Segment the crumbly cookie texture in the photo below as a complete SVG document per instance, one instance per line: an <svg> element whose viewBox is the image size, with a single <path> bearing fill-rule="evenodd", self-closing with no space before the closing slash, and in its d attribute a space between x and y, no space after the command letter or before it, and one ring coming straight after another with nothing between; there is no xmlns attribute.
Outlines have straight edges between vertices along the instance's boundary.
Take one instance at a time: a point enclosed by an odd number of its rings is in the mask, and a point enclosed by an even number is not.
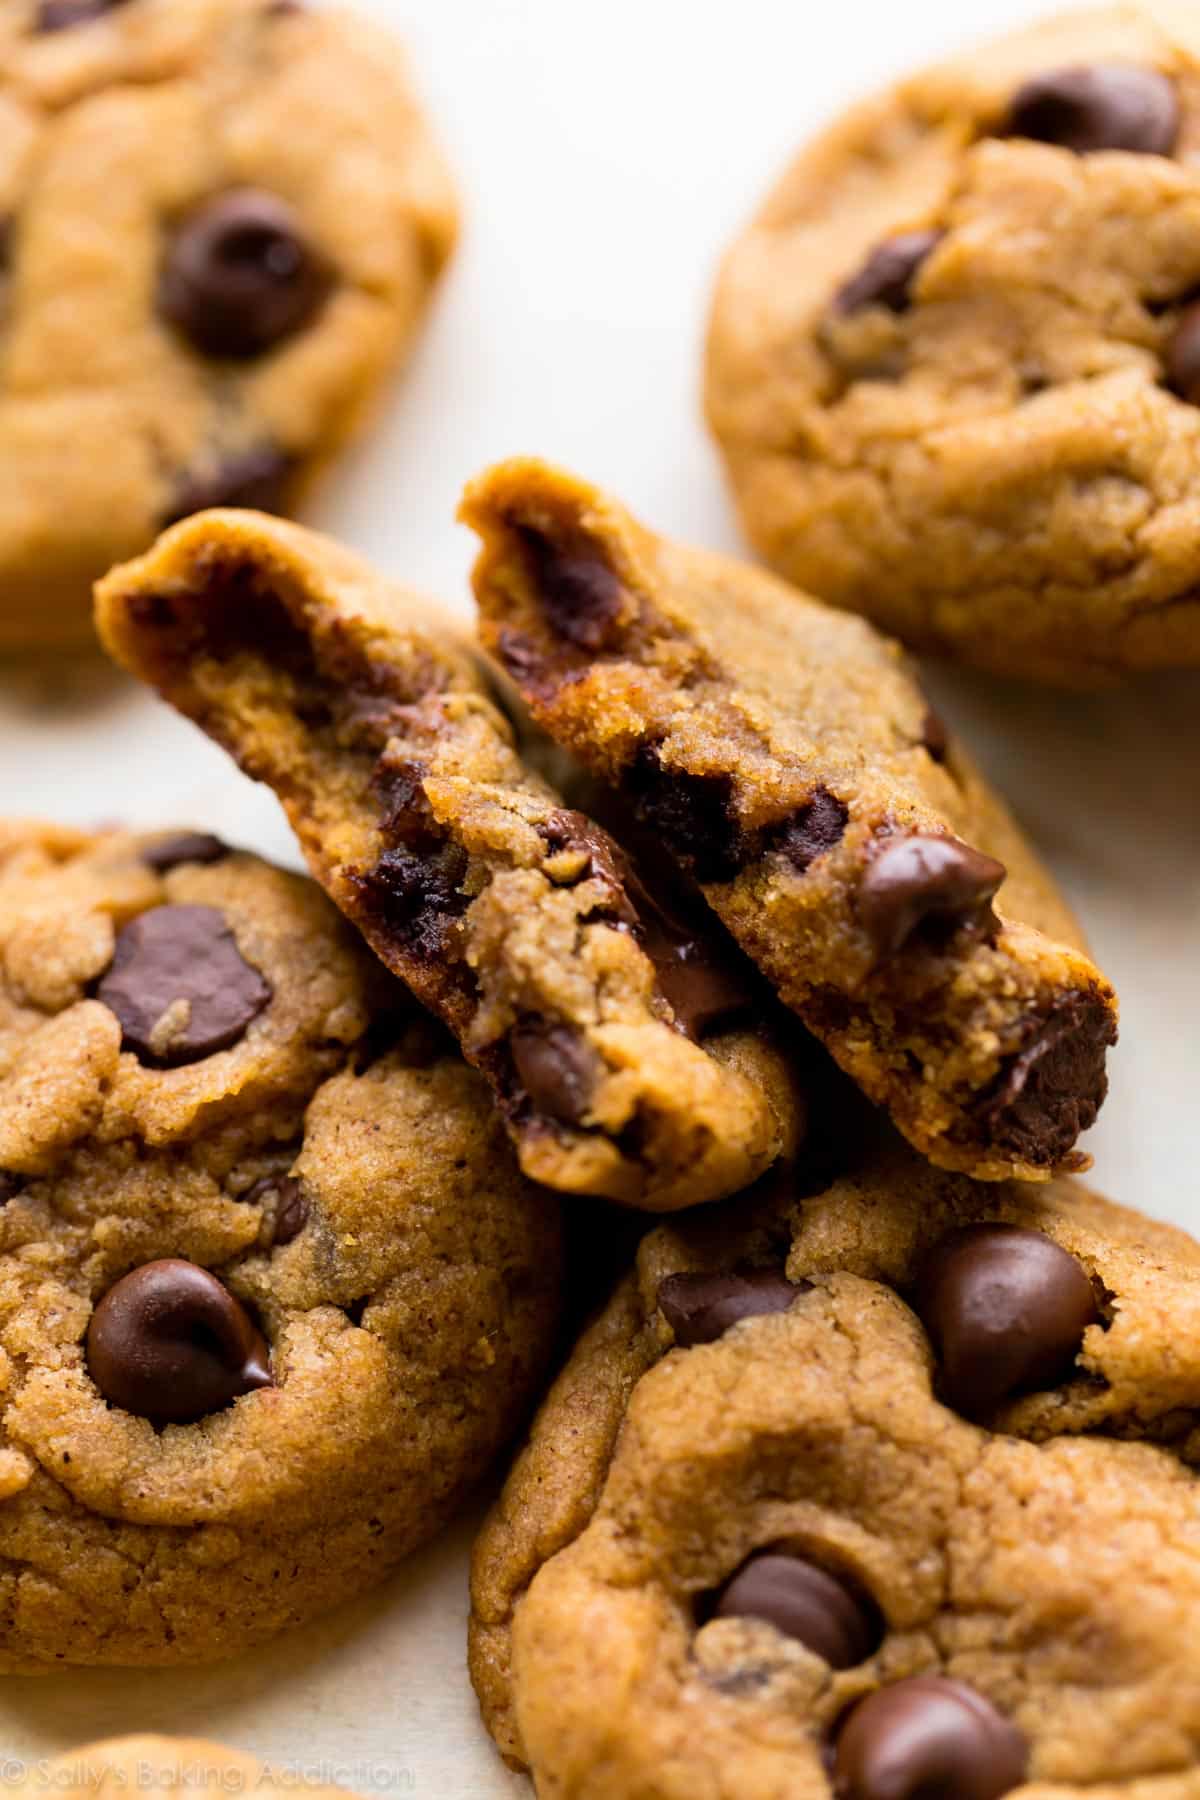
<svg viewBox="0 0 1200 1800"><path fill-rule="evenodd" d="M407 350L457 234L457 206L445 164L414 97L401 51L388 34L344 12L249 0L5 0L0 15L0 466L16 475L0 484L0 652L82 647L91 641L90 584L110 565L143 549L173 517L218 504L291 510L323 465L360 426L382 382Z"/></svg>
<svg viewBox="0 0 1200 1800"><path fill-rule="evenodd" d="M317 877L383 960L454 1030L466 1054L490 1079L528 1175L554 1188L666 1211L742 1189L796 1146L803 1110L788 1060L758 1020L774 1006L702 904L691 903L695 920L658 907L608 834L525 766L477 655L426 600L386 585L342 547L295 527L253 515L210 513L178 525L146 556L98 585L98 627L110 652L224 745L246 771L276 788Z"/></svg>
<svg viewBox="0 0 1200 1800"><path fill-rule="evenodd" d="M1073 12L962 56L858 107L800 153L728 256L718 285L708 351L707 406L749 537L778 571L829 600L864 613L915 645L1006 673L1075 686L1105 682L1130 671L1200 663L1200 553L1195 526L1200 482L1200 36L1194 7L1164 1Z"/></svg>
<svg viewBox="0 0 1200 1800"><path fill-rule="evenodd" d="M66 1664L169 1664L231 1655L368 1589L443 1523L520 1422L556 1333L562 1259L555 1205L521 1178L480 1080L363 947L316 886L199 833L87 836L15 823L0 829L0 1672L39 1673Z"/></svg>
<svg viewBox="0 0 1200 1800"><path fill-rule="evenodd" d="M85 1746L58 1757L27 1765L22 1776L6 1780L6 1789L20 1797L51 1793L65 1800L121 1800L134 1793L167 1800L190 1791L262 1795L267 1800L281 1800L300 1794L312 1800L346 1800L345 1791L303 1779L304 1757L280 1767L262 1764L252 1756L203 1740L141 1735Z"/></svg>
<svg viewBox="0 0 1200 1800"><path fill-rule="evenodd" d="M536 721L612 788L690 872L731 934L869 1096L886 1106L911 1143L936 1162L986 1179L1041 1178L1067 1162L1105 1097L1105 1053L1117 1034L1113 991L1082 949L1076 924L1012 819L935 717L895 643L743 564L671 544L641 527L611 496L541 463L517 460L483 475L467 492L462 515L484 539L474 578L485 642L517 684Z"/></svg>
<svg viewBox="0 0 1200 1800"><path fill-rule="evenodd" d="M1040 1800L1078 1794L1193 1800L1200 1751L1199 1574L1193 1549L1200 1408L1200 1246L1072 1184L981 1184L935 1170L888 1137L822 1195L795 1199L779 1181L741 1203L660 1226L556 1383L475 1550L471 1667L486 1721L503 1754L558 1800L826 1800L900 1800L919 1793L989 1800L1016 1787Z"/></svg>

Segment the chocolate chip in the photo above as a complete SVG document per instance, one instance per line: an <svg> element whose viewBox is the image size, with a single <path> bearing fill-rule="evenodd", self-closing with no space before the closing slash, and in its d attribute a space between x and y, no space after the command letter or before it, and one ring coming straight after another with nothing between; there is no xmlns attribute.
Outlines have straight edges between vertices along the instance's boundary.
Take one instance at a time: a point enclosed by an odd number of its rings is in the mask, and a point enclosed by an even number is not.
<svg viewBox="0 0 1200 1800"><path fill-rule="evenodd" d="M921 1273L916 1308L940 1357L940 1386L948 1402L967 1418L981 1417L1013 1395L1052 1388L1071 1375L1086 1329L1100 1317L1091 1282L1075 1258L1040 1232L1001 1224L979 1224L956 1230L937 1247Z"/></svg>
<svg viewBox="0 0 1200 1800"><path fill-rule="evenodd" d="M324 258L306 241L297 216L285 202L271 193L249 187L230 190L203 203L178 225L169 244L160 279L158 302L161 313L199 350L209 355L239 359L257 356L298 332L316 316L332 289L332 273Z"/></svg>
<svg viewBox="0 0 1200 1800"><path fill-rule="evenodd" d="M1047 1016L1031 1023L1027 1044L1011 1058L978 1108L979 1121L994 1146L1014 1159L1043 1167L1054 1167L1094 1122L1107 1093L1106 1052L1116 1040L1116 1026L1110 1010L1099 995L1091 993L1070 995Z"/></svg>
<svg viewBox="0 0 1200 1800"><path fill-rule="evenodd" d="M0 1170L0 1208L5 1205L23 1191L25 1184L25 1178L15 1174Z"/></svg>
<svg viewBox="0 0 1200 1800"><path fill-rule="evenodd" d="M1174 150L1180 130L1180 104L1174 83L1156 70L1115 64L1058 69L1035 77L1023 85L1014 97L1001 134L1055 144L1079 154L1116 150L1168 156Z"/></svg>
<svg viewBox="0 0 1200 1800"><path fill-rule="evenodd" d="M833 309L839 316L848 316L873 306L879 306L898 314L906 312L912 304L912 288L918 272L941 240L943 233L935 230L924 230L898 235L885 241L872 251L861 268L840 288L834 298Z"/></svg>
<svg viewBox="0 0 1200 1800"><path fill-rule="evenodd" d="M1200 300L1187 305L1180 315L1173 334L1164 353L1166 383L1172 391L1193 405L1200 405Z"/></svg>
<svg viewBox="0 0 1200 1800"><path fill-rule="evenodd" d="M585 1120L602 1066L599 1059L575 1029L545 1021L528 1021L510 1033L510 1049L517 1078L537 1113L570 1125L579 1125Z"/></svg>
<svg viewBox="0 0 1200 1800"><path fill-rule="evenodd" d="M894 955L922 928L933 928L944 935L968 926L994 931L996 923L990 902L1008 874L1003 864L951 836L915 835L888 839L870 861L860 884L857 904L859 917L879 957Z"/></svg>
<svg viewBox="0 0 1200 1800"><path fill-rule="evenodd" d="M639 819L659 835L686 870L702 882L717 883L732 880L754 853L735 814L733 779L727 775L698 774L663 767L659 746L642 745L625 776L624 790Z"/></svg>
<svg viewBox="0 0 1200 1800"><path fill-rule="evenodd" d="M686 1348L715 1341L739 1321L756 1316L786 1312L798 1296L811 1290L811 1282L790 1282L780 1269L763 1268L738 1274L676 1274L665 1277L658 1287L657 1305L674 1333L677 1345Z"/></svg>
<svg viewBox="0 0 1200 1800"><path fill-rule="evenodd" d="M821 857L836 847L844 835L849 819L849 810L843 801L822 786L817 786L809 801L772 834L771 846L784 856L799 872L804 873Z"/></svg>
<svg viewBox="0 0 1200 1800"><path fill-rule="evenodd" d="M93 1381L110 1404L159 1424L186 1424L223 1409L239 1396L271 1384L269 1348L244 1307L215 1276L189 1261L171 1259L145 1264L120 1280L96 1306L87 1334L87 1363Z"/></svg>
<svg viewBox="0 0 1200 1800"><path fill-rule="evenodd" d="M384 851L371 870L350 876L353 884L359 890L382 930L395 940L406 953L421 961L433 961L445 954L451 930L470 902L459 887L467 872L467 854L456 846L444 845L425 855L398 848Z"/></svg>
<svg viewBox="0 0 1200 1800"><path fill-rule="evenodd" d="M266 1176L254 1183L244 1196L245 1203L264 1207L273 1206L273 1220L270 1247L281 1247L293 1241L305 1227L309 1214L309 1203L300 1180L294 1177Z"/></svg>
<svg viewBox="0 0 1200 1800"><path fill-rule="evenodd" d="M381 802L380 829L388 838L398 838L410 851L435 846L441 841L441 834L425 791L424 782L428 774L427 766L418 760L404 757L393 759L384 754L376 766L371 779L372 789Z"/></svg>
<svg viewBox="0 0 1200 1800"><path fill-rule="evenodd" d="M34 28L41 33L51 33L70 28L95 19L123 4L126 0L41 0Z"/></svg>
<svg viewBox="0 0 1200 1800"><path fill-rule="evenodd" d="M173 834L141 847L140 861L155 872L165 873L181 865L191 863L209 865L220 861L231 854L230 847L214 835L198 832Z"/></svg>
<svg viewBox="0 0 1200 1800"><path fill-rule="evenodd" d="M595 545L585 538L574 544L557 543L532 528L523 527L517 532L528 562L540 607L552 632L593 653L605 648L621 613L623 589L617 576Z"/></svg>
<svg viewBox="0 0 1200 1800"><path fill-rule="evenodd" d="M177 905L157 907L137 917L118 934L112 965L97 987L97 998L115 1014L123 1029L123 1046L149 1066L172 1067L193 1062L234 1045L272 998L272 986L242 956L223 913L208 906Z"/></svg>
<svg viewBox="0 0 1200 1800"><path fill-rule="evenodd" d="M749 1559L718 1595L713 1611L715 1616L762 1619L801 1644L839 1671L866 1661L878 1647L883 1633L878 1613L843 1581L802 1557L780 1551L767 1551Z"/></svg>
<svg viewBox="0 0 1200 1800"><path fill-rule="evenodd" d="M839 1800L996 1800L1025 1781L1029 1751L1021 1733L980 1694L960 1681L929 1675L910 1678L881 1689L852 1707L839 1728L835 1750L835 1784Z"/></svg>
<svg viewBox="0 0 1200 1800"><path fill-rule="evenodd" d="M234 507L274 513L287 511L290 480L294 467L293 460L275 448L263 445L231 457L217 467L184 475L176 487L169 506L161 521L163 529L197 512L219 507Z"/></svg>
<svg viewBox="0 0 1200 1800"><path fill-rule="evenodd" d="M922 723L921 744L934 763L942 764L946 762L950 747L950 738L948 730L940 715L931 707L927 707Z"/></svg>

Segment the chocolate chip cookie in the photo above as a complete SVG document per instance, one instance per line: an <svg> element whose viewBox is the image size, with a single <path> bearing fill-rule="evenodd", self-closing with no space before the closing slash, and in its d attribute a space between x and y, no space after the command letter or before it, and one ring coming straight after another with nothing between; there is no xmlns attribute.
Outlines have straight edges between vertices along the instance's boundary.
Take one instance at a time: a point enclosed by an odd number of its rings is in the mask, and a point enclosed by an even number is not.
<svg viewBox="0 0 1200 1800"><path fill-rule="evenodd" d="M1074 12L958 58L859 106L800 153L728 256L718 286L708 354L708 409L750 539L780 572L827 599L863 613L915 645L1003 672L1074 686L1111 680L1128 671L1200 663L1200 554L1193 522L1200 485L1200 39L1193 7L1162 0Z"/></svg>
<svg viewBox="0 0 1200 1800"><path fill-rule="evenodd" d="M69 648L90 642L90 583L114 562L141 550L169 520L217 503L290 511L317 472L359 425L382 382L409 345L456 234L456 205L446 168L415 100L398 46L376 27L338 12L257 0L8 0L0 10L0 467L15 474L0 484L0 650Z"/></svg>
<svg viewBox="0 0 1200 1800"><path fill-rule="evenodd" d="M0 1672L33 1674L67 1664L169 1664L231 1655L369 1588L443 1523L515 1427L532 1396L555 1331L562 1262L555 1204L523 1181L479 1079L364 948L315 885L198 833L88 836L18 824L0 829Z"/></svg>
<svg viewBox="0 0 1200 1800"><path fill-rule="evenodd" d="M1200 1425L1200 1248L1183 1234L1099 1199L1074 1183L983 1185L935 1170L886 1137L823 1194L800 1199L778 1181L757 1197L660 1226L560 1377L475 1551L471 1667L489 1729L511 1763L532 1767L540 1792L587 1800L823 1800L991 1800L1015 1788L1040 1800L1084 1794L1191 1800L1200 1756L1200 1569L1194 1551Z"/></svg>
<svg viewBox="0 0 1200 1800"><path fill-rule="evenodd" d="M21 1800L49 1792L63 1800L113 1800L133 1793L166 1799L188 1791L263 1795L268 1800L285 1800L298 1792L317 1800L345 1800L344 1791L310 1778L302 1757L278 1767L261 1765L254 1757L206 1741L141 1735L82 1747L58 1757L24 1765L21 1774L6 1775L5 1788ZM18 1766L10 1760L8 1770Z"/></svg>
<svg viewBox="0 0 1200 1800"><path fill-rule="evenodd" d="M1105 1052L1116 1036L1114 994L1080 945L1079 929L1011 818L937 720L894 642L746 566L658 539L599 489L533 461L499 466L468 489L462 515L484 538L475 576L484 640L518 686L536 721L610 787L692 875L734 938L870 1097L885 1105L913 1145L941 1165L984 1178L1041 1178L1071 1161L1077 1136L1093 1122L1106 1091Z"/></svg>
<svg viewBox="0 0 1200 1800"><path fill-rule="evenodd" d="M140 561L111 573L98 587L98 628L110 652L223 744L247 772L276 788L317 877L383 960L456 1034L468 1058L488 1076L529 1176L554 1188L663 1211L720 1197L745 1186L797 1144L803 1109L787 1057L764 1023L774 1004L701 902L653 897L613 838L525 765L478 656L426 600L387 586L356 558L324 538L255 515L211 513L180 524Z"/></svg>

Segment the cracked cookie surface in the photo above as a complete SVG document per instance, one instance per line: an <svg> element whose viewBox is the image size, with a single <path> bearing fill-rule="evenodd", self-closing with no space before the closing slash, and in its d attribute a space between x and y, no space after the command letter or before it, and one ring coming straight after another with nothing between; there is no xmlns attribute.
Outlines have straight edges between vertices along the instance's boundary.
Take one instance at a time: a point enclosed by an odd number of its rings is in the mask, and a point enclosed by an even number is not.
<svg viewBox="0 0 1200 1800"><path fill-rule="evenodd" d="M965 54L859 106L801 153L727 257L716 296L708 353L707 405L748 535L770 563L801 586L868 616L915 645L1014 675L1073 685L1100 683L1134 670L1200 663L1200 565L1195 526L1200 479L1200 181L1200 33L1193 8L1166 1L1083 10Z"/></svg>
<svg viewBox="0 0 1200 1800"><path fill-rule="evenodd" d="M532 1767L539 1794L568 1800L825 1800L833 1788L851 1800L903 1800L904 1796L1092 1795L1192 1800L1200 1758L1195 1465L1200 1459L1200 1249L1184 1234L1113 1205L1075 1183L983 1185L929 1168L887 1134L824 1193L799 1198L778 1180L742 1202L658 1227L554 1386L474 1553L471 1669L487 1725L510 1763ZM1009 1354L1009 1392L985 1394L967 1374L973 1349L985 1369Z"/></svg>
<svg viewBox="0 0 1200 1800"><path fill-rule="evenodd" d="M212 513L180 524L146 556L98 584L97 625L110 652L223 744L246 771L276 789L317 877L379 955L456 1034L466 1054L489 1078L527 1174L553 1188L665 1211L734 1193L795 1147L804 1127L802 1098L787 1047L792 1022L773 1030L774 1002L701 903L684 895L652 896L615 841L525 764L478 655L428 601L385 584L363 563L329 539L256 516Z"/></svg>
<svg viewBox="0 0 1200 1800"><path fill-rule="evenodd" d="M103 6L71 0L6 0L0 19L0 465L17 476L0 484L0 651L75 648L90 643L90 585L107 567L143 548L170 519L218 503L290 511L322 466L358 428L382 382L408 347L456 236L456 204L445 165L414 97L401 51L386 33L345 13L253 0L128 0Z"/></svg>
<svg viewBox="0 0 1200 1800"><path fill-rule="evenodd" d="M484 540L474 577L485 643L517 685L536 722L610 788L697 881L720 920L807 1026L926 1156L984 1179L1043 1178L1070 1159L1106 1095L1105 1053L1117 1034L1113 991L1082 948L1076 922L1006 809L937 720L898 647L867 626L739 562L668 543L642 527L608 494L539 462L515 461L491 471L469 487L462 514Z"/></svg>
<svg viewBox="0 0 1200 1800"><path fill-rule="evenodd" d="M20 823L0 826L0 1671L32 1674L70 1663L163 1664L229 1656L369 1588L444 1522L522 1419L556 1332L562 1255L555 1203L521 1178L480 1080L359 942L314 884L198 833L93 836Z"/></svg>

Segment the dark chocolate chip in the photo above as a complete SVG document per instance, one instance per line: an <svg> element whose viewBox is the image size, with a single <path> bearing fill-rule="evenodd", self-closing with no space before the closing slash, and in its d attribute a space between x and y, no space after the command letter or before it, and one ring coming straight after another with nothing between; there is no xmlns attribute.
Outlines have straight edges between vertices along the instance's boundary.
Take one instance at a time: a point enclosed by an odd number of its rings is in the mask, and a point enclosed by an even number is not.
<svg viewBox="0 0 1200 1800"><path fill-rule="evenodd" d="M263 1207L273 1205L273 1225L271 1235L271 1247L281 1247L293 1241L305 1227L309 1213L309 1203L300 1180L294 1177L267 1176L254 1183L244 1197L246 1203Z"/></svg>
<svg viewBox="0 0 1200 1800"><path fill-rule="evenodd" d="M676 1274L665 1277L658 1287L657 1302L680 1347L686 1348L715 1341L739 1321L756 1316L786 1312L798 1296L811 1290L811 1283L804 1281L790 1282L780 1269L765 1268L732 1274Z"/></svg>
<svg viewBox="0 0 1200 1800"><path fill-rule="evenodd" d="M232 507L276 513L287 510L289 485L294 466L293 460L271 446L261 446L234 456L216 467L183 475L176 487L169 506L160 523L165 528L195 513L218 507Z"/></svg>
<svg viewBox="0 0 1200 1800"><path fill-rule="evenodd" d="M861 881L857 904L859 917L878 955L885 958L899 951L920 928L931 928L944 935L971 925L991 932L997 927L990 903L1008 873L1003 864L949 835L915 835L888 839L871 859Z"/></svg>
<svg viewBox="0 0 1200 1800"><path fill-rule="evenodd" d="M382 931L392 938L406 953L421 961L434 961L445 953L451 930L470 902L459 886L467 872L467 855L458 846L444 845L425 856L400 848L385 850L371 870L351 876Z"/></svg>
<svg viewBox="0 0 1200 1800"><path fill-rule="evenodd" d="M522 526L517 533L526 554L539 604L551 631L583 649L594 652L605 648L621 613L623 591L619 579L596 546L584 538L573 544L557 543L534 529Z"/></svg>
<svg viewBox="0 0 1200 1800"><path fill-rule="evenodd" d="M0 1170L0 1208L5 1205L22 1191L25 1185L25 1178L12 1173Z"/></svg>
<svg viewBox="0 0 1200 1800"><path fill-rule="evenodd" d="M1173 334L1164 353L1166 382L1172 391L1193 405L1200 405L1200 300L1187 305L1180 315Z"/></svg>
<svg viewBox="0 0 1200 1800"><path fill-rule="evenodd" d="M1040 74L1023 85L1014 97L1001 135L1031 139L1057 145L1080 154L1116 150L1168 156L1174 150L1180 130L1180 106L1175 84L1159 71L1128 65L1114 64L1065 68Z"/></svg>
<svg viewBox="0 0 1200 1800"><path fill-rule="evenodd" d="M214 835L200 832L174 834L154 841L141 849L140 860L149 868L160 873L166 873L178 866L190 863L207 865L221 861L231 854L230 847Z"/></svg>
<svg viewBox="0 0 1200 1800"><path fill-rule="evenodd" d="M123 4L126 0L41 0L34 27L38 32L46 34L70 28L93 20Z"/></svg>
<svg viewBox="0 0 1200 1800"><path fill-rule="evenodd" d="M579 1125L585 1120L601 1068L599 1059L574 1028L545 1021L529 1021L511 1032L510 1046L516 1077L537 1113L566 1124Z"/></svg>
<svg viewBox="0 0 1200 1800"><path fill-rule="evenodd" d="M639 819L660 836L686 870L702 882L719 883L733 879L753 853L735 813L733 780L729 775L697 774L663 767L659 746L648 744L641 747L625 776L625 792Z"/></svg>
<svg viewBox="0 0 1200 1800"><path fill-rule="evenodd" d="M865 1661L878 1647L883 1633L878 1613L843 1581L802 1557L777 1550L764 1552L750 1558L717 1596L714 1616L762 1619L825 1660L835 1670L847 1669Z"/></svg>
<svg viewBox="0 0 1200 1800"><path fill-rule="evenodd" d="M166 254L159 284L159 310L199 350L214 357L249 358L269 350L306 326L324 305L332 286L332 273L325 260L306 240L295 212L281 198L259 189L239 187L202 203L176 228Z"/></svg>
<svg viewBox="0 0 1200 1800"><path fill-rule="evenodd" d="M809 801L772 834L772 847L780 853L801 873L806 872L819 858L839 845L849 821L849 810L843 801L822 786L817 786Z"/></svg>
<svg viewBox="0 0 1200 1800"><path fill-rule="evenodd" d="M1024 1783L1029 1752L1022 1734L978 1692L959 1681L931 1675L910 1678L880 1689L850 1709L838 1731L835 1752L835 1787L840 1800L995 1800Z"/></svg>
<svg viewBox="0 0 1200 1800"><path fill-rule="evenodd" d="M1028 1043L1011 1058L978 1109L982 1126L995 1147L1015 1159L1043 1167L1054 1167L1094 1123L1107 1093L1106 1052L1116 1040L1116 1026L1111 1011L1097 994L1071 994L1046 1017L1033 1023Z"/></svg>
<svg viewBox="0 0 1200 1800"><path fill-rule="evenodd" d="M912 287L918 272L937 246L943 234L933 229L897 235L885 241L872 251L861 268L838 290L833 303L835 314L848 316L873 306L879 306L898 314L908 311L912 303Z"/></svg>
<svg viewBox="0 0 1200 1800"><path fill-rule="evenodd" d="M272 989L261 973L243 958L223 913L205 905L160 906L137 917L118 934L112 965L97 987L97 998L115 1014L123 1029L123 1045L150 1066L171 1067L193 1062L234 1045L272 998Z"/></svg>
<svg viewBox="0 0 1200 1800"><path fill-rule="evenodd" d="M388 837L397 839L411 850L427 848L441 842L441 835L425 791L424 782L429 770L420 760L405 758L393 759L384 754L373 772L371 787L383 805L379 822L381 831Z"/></svg>
<svg viewBox="0 0 1200 1800"><path fill-rule="evenodd" d="M271 1384L269 1347L244 1307L213 1274L188 1261L169 1259L146 1264L123 1278L103 1298L94 1311L87 1335L87 1366L95 1384L110 1404L159 1424L186 1424L223 1409L239 1396Z"/></svg>
<svg viewBox="0 0 1200 1800"><path fill-rule="evenodd" d="M931 706L926 709L922 724L921 745L933 761L939 764L944 764L948 757L950 746L950 738L948 730L940 715Z"/></svg>
<svg viewBox="0 0 1200 1800"><path fill-rule="evenodd" d="M941 1366L940 1387L948 1403L967 1418L980 1418L1007 1399L1022 1393L1049 1389L1070 1376L1081 1348L1084 1332L1099 1316L1091 1281L1074 1257L1040 1232L1001 1224L976 1224L955 1231L937 1247L921 1272L916 1308L937 1351Z"/></svg>

